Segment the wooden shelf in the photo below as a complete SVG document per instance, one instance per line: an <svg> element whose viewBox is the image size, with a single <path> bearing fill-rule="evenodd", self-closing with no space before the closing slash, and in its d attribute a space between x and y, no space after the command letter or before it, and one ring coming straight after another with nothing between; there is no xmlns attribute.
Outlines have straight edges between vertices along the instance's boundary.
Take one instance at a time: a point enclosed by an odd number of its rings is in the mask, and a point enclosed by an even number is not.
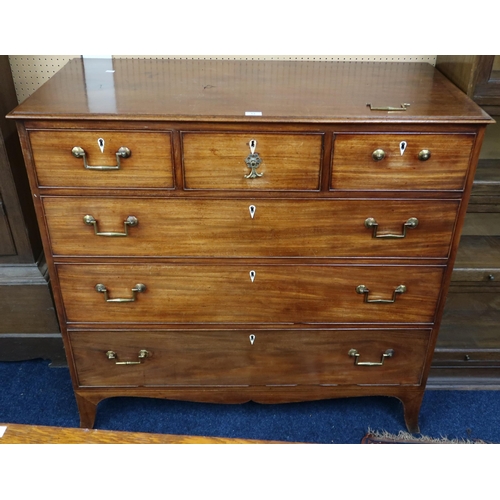
<svg viewBox="0 0 500 500"><path fill-rule="evenodd" d="M462 232L462 238L469 236L500 236L500 213L490 212L492 213L468 213L465 218L464 225Z"/></svg>
<svg viewBox="0 0 500 500"><path fill-rule="evenodd" d="M453 272L453 281L461 281L454 276L458 272L462 273L468 271L473 271L479 269L483 269L500 270L500 236L462 236Z"/></svg>
<svg viewBox="0 0 500 500"><path fill-rule="evenodd" d="M500 186L500 159L483 159L479 161L474 181L472 192L474 194L480 194L484 191L488 194L498 194L498 189Z"/></svg>

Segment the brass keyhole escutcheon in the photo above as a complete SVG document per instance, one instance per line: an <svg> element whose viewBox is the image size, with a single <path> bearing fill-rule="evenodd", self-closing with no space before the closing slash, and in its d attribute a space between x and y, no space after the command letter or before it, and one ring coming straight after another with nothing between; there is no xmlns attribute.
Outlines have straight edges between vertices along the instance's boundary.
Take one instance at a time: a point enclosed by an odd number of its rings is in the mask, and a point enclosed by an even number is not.
<svg viewBox="0 0 500 500"><path fill-rule="evenodd" d="M252 170L248 175L244 175L245 178L250 179L261 177L263 176L263 173L257 173L256 169L259 168L260 164L262 163L262 159L260 158L259 153L255 153L257 142L255 139L251 139L249 142L250 153L245 160L246 166Z"/></svg>

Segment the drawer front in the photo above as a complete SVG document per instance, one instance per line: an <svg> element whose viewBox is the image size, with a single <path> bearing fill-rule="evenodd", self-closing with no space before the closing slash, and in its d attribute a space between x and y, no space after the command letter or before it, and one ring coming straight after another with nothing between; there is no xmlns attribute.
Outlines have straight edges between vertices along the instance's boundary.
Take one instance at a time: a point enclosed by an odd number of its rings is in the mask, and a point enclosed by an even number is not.
<svg viewBox="0 0 500 500"><path fill-rule="evenodd" d="M80 187L101 189L114 188L174 188L171 142L170 132L159 133L147 132L85 131L72 132L64 131L30 131L30 138L39 186L48 187ZM117 153L123 146L130 150L130 157L120 157L118 169L104 170L91 167L118 167ZM72 152L75 147L81 148L85 153L85 157L75 157ZM85 169L85 161L89 168Z"/></svg>
<svg viewBox="0 0 500 500"><path fill-rule="evenodd" d="M462 190L464 187L466 175L475 138L475 134L339 134L335 136L331 183L331 188L342 190L396 190L401 191L424 190ZM372 157L375 151L383 151L383 158L377 161ZM401 154L401 142L407 143L403 154ZM430 157L426 160L425 152L430 151Z"/></svg>
<svg viewBox="0 0 500 500"><path fill-rule="evenodd" d="M186 189L204 189L273 190L318 190L320 183L320 171L323 146L323 134L287 134L197 133L184 132L182 136L183 162ZM251 153L250 144L252 140L256 141L254 154L258 154L260 164L253 170L247 166L246 160Z"/></svg>
<svg viewBox="0 0 500 500"><path fill-rule="evenodd" d="M443 267L408 266L260 265L256 263L247 265L235 264L217 265L107 264L58 264L57 270L68 322L184 323L382 323L433 322L443 274ZM391 300L395 298L393 303L371 303L364 300ZM107 302L106 299L135 299L127 302ZM407 288L403 294L394 291L402 284ZM359 285L364 285L370 293L363 293ZM146 285L144 290L139 291L137 285Z"/></svg>
<svg viewBox="0 0 500 500"><path fill-rule="evenodd" d="M447 258L458 208L459 201L385 200L238 200L95 198L44 197L43 202L53 253L57 255L94 256L170 256L213 257L435 257ZM130 226L123 223L131 216L136 217L137 225ZM92 215L94 222L86 224L84 217ZM366 219L374 220L377 226L367 226ZM408 225L415 217L418 221L416 226ZM123 237L114 237L117 233L128 235ZM405 237L389 238L390 234Z"/></svg>
<svg viewBox="0 0 500 500"><path fill-rule="evenodd" d="M352 384L374 385L383 384L420 384L430 331L426 330L314 331L193 331L122 331L70 331L71 344L80 386L202 386L227 385ZM361 363L380 363L384 364L368 366ZM356 350L359 356L353 356L352 350ZM140 351L148 351L142 356Z"/></svg>

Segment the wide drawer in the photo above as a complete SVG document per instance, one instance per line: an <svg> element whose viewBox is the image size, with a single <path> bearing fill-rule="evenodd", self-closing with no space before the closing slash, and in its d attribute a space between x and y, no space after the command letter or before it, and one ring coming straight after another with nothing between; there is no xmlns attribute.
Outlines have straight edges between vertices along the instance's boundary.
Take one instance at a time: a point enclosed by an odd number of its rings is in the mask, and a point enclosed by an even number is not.
<svg viewBox="0 0 500 500"><path fill-rule="evenodd" d="M476 134L364 134L339 134L335 135L332 169L331 188L341 190L395 190L402 191L425 190L463 190L467 171ZM401 155L402 147L405 151Z"/></svg>
<svg viewBox="0 0 500 500"><path fill-rule="evenodd" d="M206 133L182 132L183 164L186 189L210 189L269 190L319 190L321 163L323 149L323 134L294 134L272 133L263 134L243 133ZM251 141L255 141L254 155L258 155L259 165L254 169L250 168L245 160L251 161Z"/></svg>
<svg viewBox="0 0 500 500"><path fill-rule="evenodd" d="M459 201L385 200L214 200L190 199L84 198L44 197L43 202L53 253L57 255L122 256L261 257L384 257L426 257L447 258L458 208ZM130 217L135 217L134 225L124 224ZM377 226L370 226L366 220L375 221ZM410 223L416 219L415 227Z"/></svg>
<svg viewBox="0 0 500 500"><path fill-rule="evenodd" d="M29 135L39 185L45 187L80 187L101 189L114 188L174 188L171 137L171 132L144 132L132 131L128 132L106 131L30 131ZM116 153L123 147L128 149L131 155L122 157ZM85 151L85 156L75 156L72 151L75 147Z"/></svg>
<svg viewBox="0 0 500 500"><path fill-rule="evenodd" d="M295 265L230 264L220 265L198 264L57 264L57 270L68 322L155 323L312 323L404 323L409 322L432 323L440 291L444 267L436 266L383 266ZM365 300L395 300L389 303L372 303ZM126 302L107 302L106 299L130 299ZM403 293L395 292L402 289L401 285L407 289Z"/></svg>
<svg viewBox="0 0 500 500"><path fill-rule="evenodd" d="M361 384L365 385L392 384L404 385L420 383L430 334L429 330L316 331L223 331L70 331L70 338L79 386L155 386L274 385ZM383 363L370 366L361 363Z"/></svg>

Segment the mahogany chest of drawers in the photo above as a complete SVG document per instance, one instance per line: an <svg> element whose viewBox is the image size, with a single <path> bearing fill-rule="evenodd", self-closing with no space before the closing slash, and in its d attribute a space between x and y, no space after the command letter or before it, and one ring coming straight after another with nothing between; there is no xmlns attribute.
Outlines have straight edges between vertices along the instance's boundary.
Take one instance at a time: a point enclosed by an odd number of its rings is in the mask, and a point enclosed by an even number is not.
<svg viewBox="0 0 500 500"><path fill-rule="evenodd" d="M485 126L492 120L430 65L411 63L350 63L256 61L116 60L111 70L102 60L73 60L8 116L17 120L51 277L82 426L93 427L98 401L113 396L142 396L225 403L259 402L271 403L372 395L394 396L402 400L408 430L418 431L418 417Z"/></svg>

